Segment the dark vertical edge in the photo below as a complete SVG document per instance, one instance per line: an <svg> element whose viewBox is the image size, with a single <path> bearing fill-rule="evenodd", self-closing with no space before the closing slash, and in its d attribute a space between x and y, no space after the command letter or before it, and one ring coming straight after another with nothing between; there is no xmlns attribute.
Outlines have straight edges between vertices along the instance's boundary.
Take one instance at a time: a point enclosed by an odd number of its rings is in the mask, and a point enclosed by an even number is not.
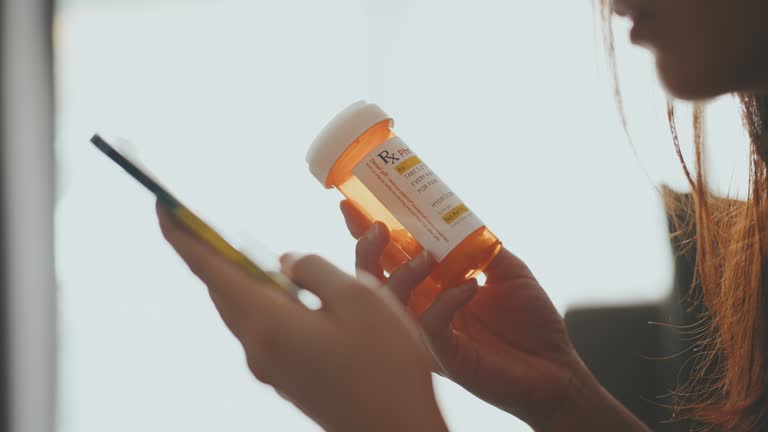
<svg viewBox="0 0 768 432"><path fill-rule="evenodd" d="M8 352L9 336L9 327L7 319L9 283L7 269L7 252L8 248L6 232L7 222L4 217L6 213L7 199L5 192L5 186L2 182L2 176L0 176L0 290L0 310L2 314L2 320L0 320L0 369L3 373L0 377L0 415L1 427L3 431L9 431L11 426L10 421L10 409L9 405L10 397L9 379L10 375ZM6 0L0 0L0 167L5 166L6 152L6 143L4 142L6 122L6 98L3 85L6 73L5 64L6 55L3 40L6 36L5 21L7 6Z"/></svg>
<svg viewBox="0 0 768 432"><path fill-rule="evenodd" d="M49 218L51 225L55 228L55 209L59 194L55 144L56 140L57 120L57 98L55 66L54 37L54 19L57 0L41 0L41 21L40 30L48 33L43 40L46 45L43 49L46 56L46 61L44 65L49 92L47 111L43 113L49 120L48 124L52 128L49 132L50 139L48 143L50 154L54 155L48 168L52 175L52 197L53 201ZM54 400L52 416L52 426L54 431L58 429L58 398L60 394L59 387L59 352L59 326L58 301L59 297L58 288L58 279L54 273L53 287L54 305L52 312L55 316L52 318L53 326L52 330L54 347L55 368L53 374L52 391L54 395ZM51 255L55 249L55 232L51 230L53 237L50 241L51 245ZM51 260L55 262L55 257Z"/></svg>
<svg viewBox="0 0 768 432"><path fill-rule="evenodd" d="M7 320L8 316L10 285L8 268L10 248L8 235L9 223L5 218L9 206L6 186L3 182L4 177L0 175L0 359L0 431L11 431L12 421L10 408L11 396L10 380L11 376L9 343L11 338L9 331L12 327ZM8 156L7 151L9 143L5 142L9 107L7 101L7 96L4 92L4 84L7 76L6 61L8 61L5 43L7 28L7 12L9 8L8 0L0 0L0 167L5 166ZM56 0L42 0L42 6L40 16L40 30L48 33L45 39L45 49L47 60L45 66L46 78L49 82L51 90L50 100L54 101L55 92L53 84L55 84L54 59L53 22L56 4ZM54 104L50 104L45 112L39 113L54 122L48 123L55 125L55 109ZM50 144L50 151L55 152L53 140ZM55 165L48 168L55 170Z"/></svg>

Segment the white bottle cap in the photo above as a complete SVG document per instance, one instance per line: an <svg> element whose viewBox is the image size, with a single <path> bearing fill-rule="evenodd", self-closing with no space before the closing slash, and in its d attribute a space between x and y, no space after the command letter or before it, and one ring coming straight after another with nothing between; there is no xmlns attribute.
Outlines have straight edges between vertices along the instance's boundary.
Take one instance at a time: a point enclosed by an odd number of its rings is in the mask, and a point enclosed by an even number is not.
<svg viewBox="0 0 768 432"><path fill-rule="evenodd" d="M311 172L325 188L332 188L327 184L329 174L337 161L348 148L355 141L369 129L379 123L388 120L392 123L392 118L377 105L368 103L364 101L359 101L347 108L336 116L320 133L309 148L306 158Z"/></svg>

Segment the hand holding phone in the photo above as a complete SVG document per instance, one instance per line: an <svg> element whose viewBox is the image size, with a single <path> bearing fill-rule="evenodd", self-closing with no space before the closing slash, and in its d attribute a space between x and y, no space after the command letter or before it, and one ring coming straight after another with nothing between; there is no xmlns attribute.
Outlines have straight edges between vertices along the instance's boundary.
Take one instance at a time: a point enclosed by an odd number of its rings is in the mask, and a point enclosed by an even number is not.
<svg viewBox="0 0 768 432"><path fill-rule="evenodd" d="M91 142L101 151L156 196L159 203L168 210L180 224L204 241L207 245L232 262L245 269L255 278L269 283L294 295L298 292L297 288L279 272L268 272L258 265L249 257L229 243L219 234L199 217L191 211L162 186L148 173L139 167L139 165L117 150L98 134L91 137Z"/></svg>

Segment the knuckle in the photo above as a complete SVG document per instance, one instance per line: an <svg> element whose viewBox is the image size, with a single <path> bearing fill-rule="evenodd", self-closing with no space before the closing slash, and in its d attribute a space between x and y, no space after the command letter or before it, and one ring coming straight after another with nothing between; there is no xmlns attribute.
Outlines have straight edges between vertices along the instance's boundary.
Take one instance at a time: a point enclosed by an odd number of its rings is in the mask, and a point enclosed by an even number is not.
<svg viewBox="0 0 768 432"><path fill-rule="evenodd" d="M191 256L186 259L187 265L192 273L202 280L206 282L210 269L210 262L202 257L196 256Z"/></svg>
<svg viewBox="0 0 768 432"><path fill-rule="evenodd" d="M252 332L246 344L244 342L248 367L252 374L261 382L268 383L272 380L271 369L271 365L280 363L278 358L282 349L282 345L281 340L277 333L263 330L256 332Z"/></svg>
<svg viewBox="0 0 768 432"><path fill-rule="evenodd" d="M251 331L250 344L250 351L256 354L260 357L269 358L278 354L281 348L281 339L276 331L270 329L262 325L260 328L255 331Z"/></svg>
<svg viewBox="0 0 768 432"><path fill-rule="evenodd" d="M259 381L266 384L271 384L271 379L270 374L265 366L263 361L256 355L250 353L246 355L247 364L248 368L252 375Z"/></svg>

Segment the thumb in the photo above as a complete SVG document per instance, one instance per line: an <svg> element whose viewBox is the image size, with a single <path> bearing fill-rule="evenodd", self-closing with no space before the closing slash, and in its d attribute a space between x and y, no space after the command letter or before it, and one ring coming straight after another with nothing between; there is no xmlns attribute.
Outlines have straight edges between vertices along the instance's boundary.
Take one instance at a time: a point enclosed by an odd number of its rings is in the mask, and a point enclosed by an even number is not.
<svg viewBox="0 0 768 432"><path fill-rule="evenodd" d="M530 270L524 262L518 257L505 248L503 248L486 268L484 272L487 277L487 283L491 284L498 281L505 281L523 278L532 278L533 276Z"/></svg>
<svg viewBox="0 0 768 432"><path fill-rule="evenodd" d="M428 336L435 350L440 351L449 347L452 339L453 331L451 325L454 316L462 307L470 302L477 292L478 288L478 283L474 278L456 287L444 291L437 296L432 304L422 315L420 319L422 327Z"/></svg>

